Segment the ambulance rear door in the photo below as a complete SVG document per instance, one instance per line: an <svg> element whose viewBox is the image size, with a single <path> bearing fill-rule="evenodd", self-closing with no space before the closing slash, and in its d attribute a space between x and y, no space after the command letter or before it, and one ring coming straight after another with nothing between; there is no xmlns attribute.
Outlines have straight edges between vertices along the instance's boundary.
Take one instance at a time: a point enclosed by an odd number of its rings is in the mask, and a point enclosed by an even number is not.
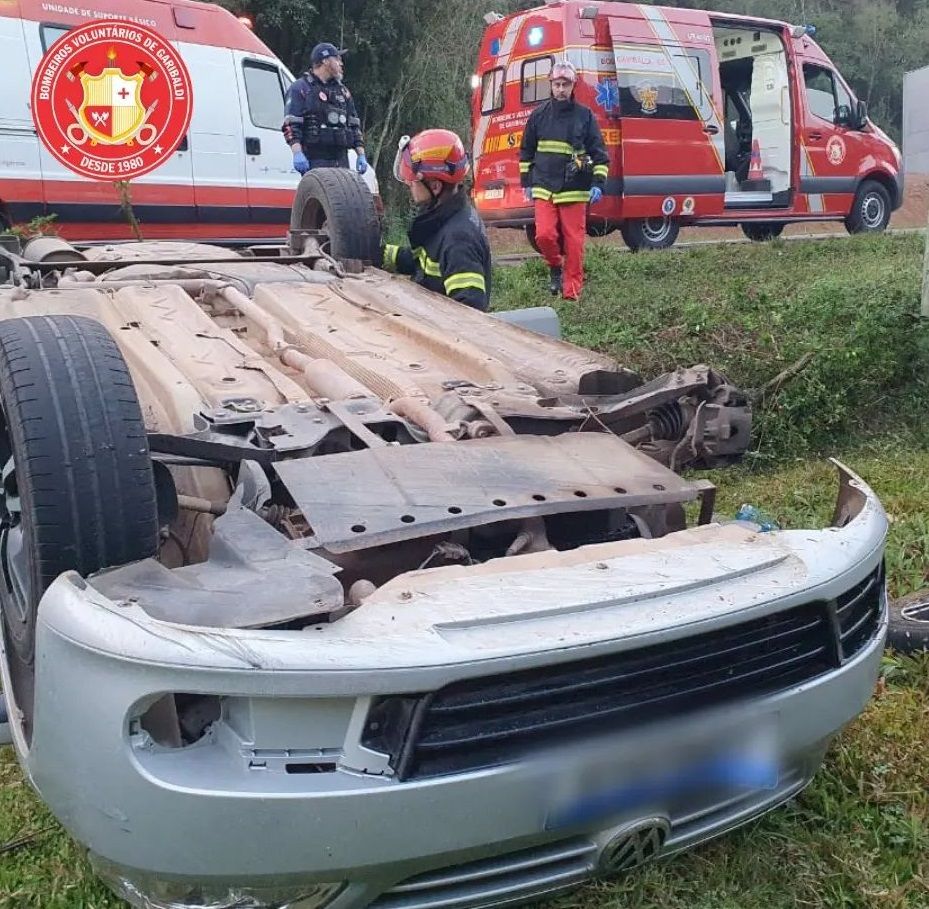
<svg viewBox="0 0 929 909"><path fill-rule="evenodd" d="M725 192L725 137L717 99L720 95L718 68L710 18L700 11L667 9L640 5L626 7L630 13L608 18L616 65L620 115L623 186L623 213L625 217L689 217L721 214Z"/></svg>

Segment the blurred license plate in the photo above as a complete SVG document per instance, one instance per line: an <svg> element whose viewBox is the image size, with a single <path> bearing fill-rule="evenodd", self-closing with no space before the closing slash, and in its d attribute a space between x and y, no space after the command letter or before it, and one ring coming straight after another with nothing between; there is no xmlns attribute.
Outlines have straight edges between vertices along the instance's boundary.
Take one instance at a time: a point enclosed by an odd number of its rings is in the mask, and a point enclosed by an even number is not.
<svg viewBox="0 0 929 909"><path fill-rule="evenodd" d="M615 816L637 815L643 812L671 813L672 805L689 802L704 794L713 801L761 790L774 790L778 785L781 766L773 722L766 722L738 736L718 739L715 743L668 743L646 762L641 761L620 763L606 755L599 755L579 768L566 761L552 781L550 801L545 821L546 830L583 824Z"/></svg>
<svg viewBox="0 0 929 909"><path fill-rule="evenodd" d="M494 200L503 199L505 191L503 188L495 188L493 189L486 189L484 192L484 198L487 200Z"/></svg>

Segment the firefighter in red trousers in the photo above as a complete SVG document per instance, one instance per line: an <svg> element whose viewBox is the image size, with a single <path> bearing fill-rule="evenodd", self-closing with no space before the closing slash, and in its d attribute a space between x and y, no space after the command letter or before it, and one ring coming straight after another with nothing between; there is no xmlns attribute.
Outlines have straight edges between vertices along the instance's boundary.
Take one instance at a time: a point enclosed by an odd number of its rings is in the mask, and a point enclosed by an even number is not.
<svg viewBox="0 0 929 909"><path fill-rule="evenodd" d="M571 63L561 60L553 66L550 74L551 98L533 111L523 133L520 154L521 182L534 199L536 244L550 267L550 291L554 296L560 292L566 300L577 300L583 284L583 261L586 232L587 205L601 200L609 161L601 133L592 111L574 99L577 72Z"/></svg>

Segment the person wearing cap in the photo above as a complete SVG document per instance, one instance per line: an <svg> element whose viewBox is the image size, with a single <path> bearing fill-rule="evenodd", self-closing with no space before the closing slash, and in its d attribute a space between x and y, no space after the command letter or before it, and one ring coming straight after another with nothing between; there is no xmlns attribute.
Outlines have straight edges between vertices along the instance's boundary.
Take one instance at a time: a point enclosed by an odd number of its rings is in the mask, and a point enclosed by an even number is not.
<svg viewBox="0 0 929 909"><path fill-rule="evenodd" d="M282 130L286 141L293 153L293 167L301 175L316 167L349 167L348 150L352 148L357 152L356 171L364 175L368 166L366 159L360 122L351 93L342 82L343 68L342 55L346 52L330 43L319 43L312 49L310 57L311 69L289 87L285 101L285 114Z"/></svg>
<svg viewBox="0 0 929 909"><path fill-rule="evenodd" d="M535 242L550 268L550 291L554 296L560 292L565 299L577 301L582 288L587 206L601 200L608 171L609 159L599 127L591 110L573 97L578 74L570 62L560 61L554 64L550 73L551 97L532 112L524 130L521 143L519 166L522 185L534 203Z"/></svg>
<svg viewBox="0 0 929 909"><path fill-rule="evenodd" d="M382 267L386 270L409 275L420 285L470 307L483 311L488 310L491 287L491 259L488 241L480 219L470 203L464 182L471 166L462 141L456 133L445 129L427 129L412 137L403 136L394 163L394 176L408 187L419 210L408 232L410 247L386 244L382 252Z"/></svg>

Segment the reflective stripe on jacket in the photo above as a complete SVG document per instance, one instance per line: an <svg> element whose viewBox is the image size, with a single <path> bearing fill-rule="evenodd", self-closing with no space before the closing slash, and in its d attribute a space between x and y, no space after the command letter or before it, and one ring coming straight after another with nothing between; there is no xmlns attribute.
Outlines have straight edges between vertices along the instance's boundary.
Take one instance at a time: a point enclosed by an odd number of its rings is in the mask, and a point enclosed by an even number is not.
<svg viewBox="0 0 929 909"><path fill-rule="evenodd" d="M604 187L608 173L609 159L597 121L590 109L576 101L560 102L550 99L533 111L524 130L521 144L519 168L522 186L532 189L533 198L553 201L558 204L589 201L590 186ZM568 168L573 158L576 165L576 173L569 175Z"/></svg>
<svg viewBox="0 0 929 909"><path fill-rule="evenodd" d="M488 310L491 290L491 262L489 246L483 226L464 192L461 192L418 216L409 229L410 247L385 244L382 265L384 269L412 276L415 282L426 288L482 311Z"/></svg>

